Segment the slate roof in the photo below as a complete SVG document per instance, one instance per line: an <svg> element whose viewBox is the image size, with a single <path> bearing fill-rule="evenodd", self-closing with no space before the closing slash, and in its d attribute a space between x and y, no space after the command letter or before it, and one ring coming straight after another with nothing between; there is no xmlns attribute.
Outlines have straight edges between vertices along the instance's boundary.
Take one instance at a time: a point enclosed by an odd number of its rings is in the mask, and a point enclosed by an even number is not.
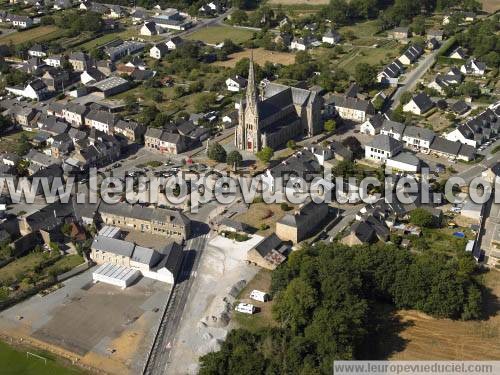
<svg viewBox="0 0 500 375"><path fill-rule="evenodd" d="M450 108L454 113L461 115L465 114L470 108L469 105L462 100L459 100L453 104Z"/></svg>
<svg viewBox="0 0 500 375"><path fill-rule="evenodd" d="M366 100L349 97L342 95L331 95L331 102L333 102L336 107L353 109L364 112L369 113L374 113L375 111L371 102Z"/></svg>
<svg viewBox="0 0 500 375"><path fill-rule="evenodd" d="M383 123L381 130L394 133L397 134L402 135L406 126L402 123L397 122L387 119L386 118Z"/></svg>
<svg viewBox="0 0 500 375"><path fill-rule="evenodd" d="M110 237L97 235L94 239L91 246L93 249L106 252L111 252L111 253L131 258L135 246L133 243Z"/></svg>
<svg viewBox="0 0 500 375"><path fill-rule="evenodd" d="M412 137L410 138L415 138L431 142L435 136L435 134L432 130L425 128L414 126L407 126L404 131L403 136Z"/></svg>
<svg viewBox="0 0 500 375"><path fill-rule="evenodd" d="M374 230L370 225L363 221L356 221L351 227L351 231L350 229L351 234L358 238L362 243L368 243L372 242L375 236L375 232Z"/></svg>
<svg viewBox="0 0 500 375"><path fill-rule="evenodd" d="M397 161L399 162L418 167L420 164L420 159L413 154L409 152L400 152L400 153L392 157L391 160Z"/></svg>
<svg viewBox="0 0 500 375"><path fill-rule="evenodd" d="M413 101L421 111L423 113L424 113L431 109L434 105L434 104L427 94L426 95L423 91L412 98Z"/></svg>
<svg viewBox="0 0 500 375"><path fill-rule="evenodd" d="M394 152L397 149L401 147L402 143L399 141L393 138L388 135L382 134L378 134L380 135L375 136L373 140L367 144L368 146L382 150L390 152Z"/></svg>
<svg viewBox="0 0 500 375"><path fill-rule="evenodd" d="M460 149L461 143L459 142L454 142L441 137L435 137L433 141L430 146L430 150L451 155L457 155Z"/></svg>
<svg viewBox="0 0 500 375"><path fill-rule="evenodd" d="M102 203L98 210L101 212L111 214L118 216L135 218L147 221L152 221L171 222L175 224L184 226L190 224L190 219L180 211L154 207L143 207L139 205L131 205L125 202L121 202L116 204L110 204Z"/></svg>
<svg viewBox="0 0 500 375"><path fill-rule="evenodd" d="M276 249L280 246L282 242L280 238L274 233L273 233L267 237L258 244L255 248L258 253L263 257L266 257L269 253L270 255L271 251Z"/></svg>

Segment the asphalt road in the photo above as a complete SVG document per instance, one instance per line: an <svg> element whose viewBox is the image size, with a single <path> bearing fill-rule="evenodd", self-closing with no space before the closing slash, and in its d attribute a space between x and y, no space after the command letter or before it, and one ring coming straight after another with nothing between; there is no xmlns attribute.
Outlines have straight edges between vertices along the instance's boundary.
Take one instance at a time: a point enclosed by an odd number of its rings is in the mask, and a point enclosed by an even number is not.
<svg viewBox="0 0 500 375"><path fill-rule="evenodd" d="M392 97L393 103L392 101L391 109L395 109L399 104L400 97L404 91L411 91L416 85L418 81L426 72L431 66L434 62L438 52L438 50L436 50L431 53L427 55L422 59L418 63L416 68L412 70L407 73L403 85L399 87Z"/></svg>
<svg viewBox="0 0 500 375"><path fill-rule="evenodd" d="M175 285L165 314L162 321L145 369L143 374L150 375L162 375L168 373L168 367L170 354L175 342L177 332L192 285L196 277L196 273L199 265L202 254L208 243L210 232L207 224L205 224L214 208L215 203L205 205L197 214L188 215L195 221L191 240L187 241L184 251L185 255L179 277L180 281Z"/></svg>
<svg viewBox="0 0 500 375"><path fill-rule="evenodd" d="M481 176L481 173L489 168L490 168L500 162L500 153L499 153L489 155L484 159L480 162L474 165L460 173L459 172L456 176L464 179L467 184L470 183L473 178Z"/></svg>

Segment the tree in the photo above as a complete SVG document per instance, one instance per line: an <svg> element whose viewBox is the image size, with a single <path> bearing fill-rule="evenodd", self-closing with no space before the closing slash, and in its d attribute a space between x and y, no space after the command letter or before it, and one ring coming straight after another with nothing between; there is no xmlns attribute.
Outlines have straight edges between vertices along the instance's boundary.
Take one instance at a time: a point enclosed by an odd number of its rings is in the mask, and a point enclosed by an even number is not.
<svg viewBox="0 0 500 375"><path fill-rule="evenodd" d="M354 158L359 158L363 156L363 149L361 144L357 138L353 136L349 136L342 141L342 144L349 149L352 153Z"/></svg>
<svg viewBox="0 0 500 375"><path fill-rule="evenodd" d="M459 88L459 92L463 95L469 96L473 98L477 98L480 96L481 92L479 85L475 82L464 82Z"/></svg>
<svg viewBox="0 0 500 375"><path fill-rule="evenodd" d="M336 127L336 121L332 119L325 121L324 126L324 130L329 133L335 131Z"/></svg>
<svg viewBox="0 0 500 375"><path fill-rule="evenodd" d="M209 110L214 103L215 105L216 99L216 94L212 92L204 92L197 96L194 102L194 107L197 112L205 112Z"/></svg>
<svg viewBox="0 0 500 375"><path fill-rule="evenodd" d="M256 155L262 162L267 163L271 160L274 154L274 152L272 148L268 147L264 147L262 150L257 152Z"/></svg>
<svg viewBox="0 0 500 375"><path fill-rule="evenodd" d="M228 165L235 168L235 169L241 166L243 161L243 157L242 156L238 151L234 150L227 155L226 161L227 165Z"/></svg>
<svg viewBox="0 0 500 375"><path fill-rule="evenodd" d="M414 34L420 35L424 35L425 33L425 18L422 16L419 16L415 17L411 26L411 29Z"/></svg>
<svg viewBox="0 0 500 375"><path fill-rule="evenodd" d="M293 140L289 140L286 145L287 145L287 149L288 148L291 150L295 150L296 146L296 142Z"/></svg>
<svg viewBox="0 0 500 375"><path fill-rule="evenodd" d="M227 157L226 152L222 145L216 142L215 142L210 145L208 149L207 156L211 159L221 163L226 161Z"/></svg>
<svg viewBox="0 0 500 375"><path fill-rule="evenodd" d="M406 91L401 94L400 99L401 104L405 105L406 104L411 101L412 97L412 93L407 91Z"/></svg>
<svg viewBox="0 0 500 375"><path fill-rule="evenodd" d="M0 115L0 134L2 134L6 132L12 125L12 123L10 119L9 118L2 115Z"/></svg>
<svg viewBox="0 0 500 375"><path fill-rule="evenodd" d="M361 87L366 89L371 87L374 84L377 73L375 67L367 63L361 63L356 65L354 76L356 81Z"/></svg>
<svg viewBox="0 0 500 375"><path fill-rule="evenodd" d="M28 138L25 134L22 134L19 139L16 149L16 154L20 156L23 156L27 154L31 148L31 145Z"/></svg>
<svg viewBox="0 0 500 375"><path fill-rule="evenodd" d="M434 223L434 219L432 214L427 210L423 208L418 208L410 212L410 222L421 227L431 227Z"/></svg>
<svg viewBox="0 0 500 375"><path fill-rule="evenodd" d="M231 17L230 22L235 25L243 25L247 24L248 20L248 15L245 11L238 9L237 9L231 13Z"/></svg>

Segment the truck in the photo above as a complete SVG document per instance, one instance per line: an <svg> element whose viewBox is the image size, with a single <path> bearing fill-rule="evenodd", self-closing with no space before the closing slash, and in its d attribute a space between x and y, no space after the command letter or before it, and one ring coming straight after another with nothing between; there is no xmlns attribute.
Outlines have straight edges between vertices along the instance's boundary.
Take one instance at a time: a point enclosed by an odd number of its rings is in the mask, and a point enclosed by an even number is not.
<svg viewBox="0 0 500 375"><path fill-rule="evenodd" d="M266 293L258 290L253 290L250 294L250 298L257 301L263 302L267 302L270 298L269 299L269 294Z"/></svg>
<svg viewBox="0 0 500 375"><path fill-rule="evenodd" d="M235 310L241 313L249 314L253 314L255 311L255 306L251 304L244 303L240 303L236 306Z"/></svg>

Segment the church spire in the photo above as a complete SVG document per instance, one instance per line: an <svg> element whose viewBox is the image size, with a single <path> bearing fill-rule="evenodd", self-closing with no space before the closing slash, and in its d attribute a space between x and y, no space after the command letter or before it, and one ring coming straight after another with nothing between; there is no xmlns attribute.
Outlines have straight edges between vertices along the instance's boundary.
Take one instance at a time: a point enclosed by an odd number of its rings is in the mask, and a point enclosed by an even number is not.
<svg viewBox="0 0 500 375"><path fill-rule="evenodd" d="M255 82L255 77L253 59L253 50L251 52L249 67L248 81L246 93L246 100L247 106L251 108L257 114L257 105L258 101L257 90Z"/></svg>

